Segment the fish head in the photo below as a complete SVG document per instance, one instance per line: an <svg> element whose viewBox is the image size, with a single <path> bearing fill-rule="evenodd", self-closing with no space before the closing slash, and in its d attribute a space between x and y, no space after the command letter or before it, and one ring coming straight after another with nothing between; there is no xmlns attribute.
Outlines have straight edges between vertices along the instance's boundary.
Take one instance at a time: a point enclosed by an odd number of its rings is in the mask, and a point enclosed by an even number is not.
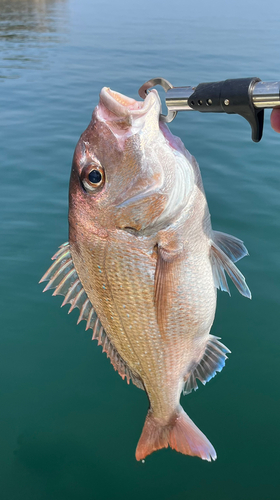
<svg viewBox="0 0 280 500"><path fill-rule="evenodd" d="M99 103L93 113L91 122L79 140L74 154L70 185L70 201L69 216L70 228L80 227L84 230L106 238L111 230L124 229L140 232L158 230L171 221L187 202L193 186L193 178L191 165L182 152L182 144L172 141L170 133L166 127L160 125L159 118L161 110L161 103L156 89L149 92L145 100L140 102L113 91L106 87L101 90Z"/></svg>

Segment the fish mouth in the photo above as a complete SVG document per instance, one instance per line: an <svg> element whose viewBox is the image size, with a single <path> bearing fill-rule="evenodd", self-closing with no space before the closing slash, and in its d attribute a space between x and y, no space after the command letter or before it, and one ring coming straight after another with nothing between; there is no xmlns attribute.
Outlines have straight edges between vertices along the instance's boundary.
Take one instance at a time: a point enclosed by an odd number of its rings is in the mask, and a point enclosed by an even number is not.
<svg viewBox="0 0 280 500"><path fill-rule="evenodd" d="M112 90L108 87L103 87L100 93L100 104L103 104L107 109L109 111L119 118L123 118L130 119L131 122L133 119L142 117L148 113L153 107L157 107L159 116L161 109L161 104L160 99L156 90L152 89L148 94L144 101L138 101L134 99L128 97L118 92Z"/></svg>

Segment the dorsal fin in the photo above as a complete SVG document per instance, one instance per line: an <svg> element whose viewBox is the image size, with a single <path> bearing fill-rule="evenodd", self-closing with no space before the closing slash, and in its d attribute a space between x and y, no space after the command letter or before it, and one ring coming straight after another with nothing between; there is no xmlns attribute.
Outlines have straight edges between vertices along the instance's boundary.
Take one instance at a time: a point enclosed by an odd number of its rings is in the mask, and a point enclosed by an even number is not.
<svg viewBox="0 0 280 500"><path fill-rule="evenodd" d="M212 335L209 335L208 341L206 345L204 353L200 361L193 369L185 378L186 383L184 387L183 394L188 394L193 390L197 390L198 386L196 380L197 379L201 381L204 386L211 378L213 378L216 374L216 373L221 371L225 364L227 357L226 353L230 353L230 350L223 344L219 342L219 338Z"/></svg>
<svg viewBox="0 0 280 500"><path fill-rule="evenodd" d="M86 319L86 330L92 327L93 333L92 339L98 339L98 345L102 345L102 351L106 353L110 360L114 368L120 375L123 379L127 378L127 383L131 381L139 388L144 389L142 382L131 370L119 354L103 328L99 319L84 289L76 271L74 265L71 255L70 246L68 242L63 244L52 258L55 261L41 279L40 283L44 281L49 281L43 291L44 292L52 288L56 288L52 295L62 295L65 297L61 307L69 303L71 306L68 312L69 314L74 308L79 307L80 313L77 323Z"/></svg>

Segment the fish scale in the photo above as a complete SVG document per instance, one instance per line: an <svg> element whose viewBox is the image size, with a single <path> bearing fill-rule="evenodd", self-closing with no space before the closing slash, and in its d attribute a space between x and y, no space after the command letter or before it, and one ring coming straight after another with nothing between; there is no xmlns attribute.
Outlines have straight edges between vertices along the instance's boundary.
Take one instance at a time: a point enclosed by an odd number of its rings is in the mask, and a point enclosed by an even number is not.
<svg viewBox="0 0 280 500"><path fill-rule="evenodd" d="M125 335L137 356L136 366L132 366L140 374L147 391L148 389L148 383L151 373L155 374L160 381L161 367L158 367L158 360L155 354L156 351L162 352L162 344L157 325L153 301L153 282L152 278L154 273L155 263L151 262L150 269L147 266L147 255L141 253L135 254L134 260L131 253L124 253L121 247L117 249L114 244L114 259L118 260L119 274L115 275L115 268L108 259L107 264L112 270L112 290L117 308L121 315L124 329ZM121 353L124 348L126 351L126 344L122 344L119 348ZM146 365L143 369L143 358L145 358ZM139 281L143 282L143 286L139 287ZM127 353L123 353L124 360L127 357ZM148 361L146 355L147 351L149 355ZM122 288L119 287L119 283L122 283ZM143 275L146 277L143 281ZM120 281L116 279L119 276ZM126 276L124 280L122 276ZM122 257L120 260L120 253Z"/></svg>
<svg viewBox="0 0 280 500"><path fill-rule="evenodd" d="M161 366L158 361L165 357L163 353L164 347L156 320L153 298L154 294L153 276L156 263L151 262L150 268L147 267L147 254L138 252L138 254L131 252L124 254L123 246L117 247L118 241L111 241L112 252L109 248L106 253L106 273L107 277L106 289L110 289L113 299L110 303L110 312L102 322L109 337L114 338L114 344L120 354L126 362L129 356L130 367L139 374L152 401L159 401L162 408L161 400L165 398L166 388L166 378L164 374L164 359ZM99 301L108 304L106 291L99 294ZM149 354L145 368L142 367L142 358ZM115 332L120 331L120 323L122 335L117 339ZM94 300L90 289L86 288L88 296ZM149 378L153 373L153 383L149 384ZM140 278L143 282L143 286L138 287ZM132 360L132 353L137 353ZM97 286L101 288L102 280ZM133 336L130 332L133 325ZM72 247L72 255L76 253ZM83 281L83 273L79 274ZM161 398L158 397L161 389ZM146 279L142 280L145 273ZM97 305L96 310L100 310Z"/></svg>

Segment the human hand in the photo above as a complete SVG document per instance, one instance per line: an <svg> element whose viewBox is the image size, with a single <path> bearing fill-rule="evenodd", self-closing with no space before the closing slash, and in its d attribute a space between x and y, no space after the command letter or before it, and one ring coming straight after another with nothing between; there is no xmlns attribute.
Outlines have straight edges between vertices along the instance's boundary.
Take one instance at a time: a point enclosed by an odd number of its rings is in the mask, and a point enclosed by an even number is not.
<svg viewBox="0 0 280 500"><path fill-rule="evenodd" d="M271 124L272 128L277 132L280 133L280 108L276 108L272 110L271 117L270 116Z"/></svg>

